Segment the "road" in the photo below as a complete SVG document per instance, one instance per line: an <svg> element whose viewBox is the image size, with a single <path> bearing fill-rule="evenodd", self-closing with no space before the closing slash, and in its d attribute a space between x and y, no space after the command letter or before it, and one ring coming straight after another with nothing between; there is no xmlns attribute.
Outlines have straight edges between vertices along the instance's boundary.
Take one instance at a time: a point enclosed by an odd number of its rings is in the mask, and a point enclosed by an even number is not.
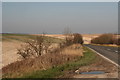
<svg viewBox="0 0 120 80"><path fill-rule="evenodd" d="M99 53L104 56L108 58L114 62L118 64L118 54L120 54L118 50L118 47L114 47L106 46L100 46L94 45L86 44L84 45L90 48L91 48ZM120 65L120 60L119 63Z"/></svg>

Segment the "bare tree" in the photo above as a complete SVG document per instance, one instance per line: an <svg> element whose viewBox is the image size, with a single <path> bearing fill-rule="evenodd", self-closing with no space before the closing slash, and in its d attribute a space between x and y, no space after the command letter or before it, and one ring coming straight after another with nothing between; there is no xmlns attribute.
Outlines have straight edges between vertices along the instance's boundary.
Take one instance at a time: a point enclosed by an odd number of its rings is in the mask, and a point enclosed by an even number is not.
<svg viewBox="0 0 120 80"><path fill-rule="evenodd" d="M40 56L48 52L48 49L51 44L50 42L45 42L45 34L40 35L42 36L36 36L36 38L35 39L26 41L26 42L22 47L20 50L19 48L17 54L20 54L23 58L36 57Z"/></svg>
<svg viewBox="0 0 120 80"><path fill-rule="evenodd" d="M67 46L71 45L72 43L73 38L72 40L73 37L72 32L69 27L66 27L64 30L63 34L65 35L65 43L63 43Z"/></svg>
<svg viewBox="0 0 120 80"><path fill-rule="evenodd" d="M69 36L72 32L69 27L66 27L64 30L63 34L67 36L68 34Z"/></svg>

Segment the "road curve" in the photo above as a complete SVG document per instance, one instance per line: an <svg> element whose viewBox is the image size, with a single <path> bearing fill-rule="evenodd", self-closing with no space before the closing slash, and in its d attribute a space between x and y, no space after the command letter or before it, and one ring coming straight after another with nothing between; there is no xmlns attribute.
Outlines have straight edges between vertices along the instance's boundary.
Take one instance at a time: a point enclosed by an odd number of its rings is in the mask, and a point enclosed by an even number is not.
<svg viewBox="0 0 120 80"><path fill-rule="evenodd" d="M106 46L100 46L94 45L86 44L83 46L86 46L94 50L104 56L111 60L117 64L120 64L120 62L118 60L118 54L120 54L118 50L118 47L114 47Z"/></svg>

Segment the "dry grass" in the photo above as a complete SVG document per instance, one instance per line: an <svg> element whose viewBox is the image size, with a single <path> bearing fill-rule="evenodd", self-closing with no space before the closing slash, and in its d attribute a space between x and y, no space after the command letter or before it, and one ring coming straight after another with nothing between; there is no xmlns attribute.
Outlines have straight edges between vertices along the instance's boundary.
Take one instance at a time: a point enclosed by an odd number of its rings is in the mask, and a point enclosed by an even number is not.
<svg viewBox="0 0 120 80"><path fill-rule="evenodd" d="M80 44L75 44L73 45L68 47L62 50L62 54L70 55L83 56L83 52L82 47Z"/></svg>
<svg viewBox="0 0 120 80"><path fill-rule="evenodd" d="M94 45L103 46L107 46L116 47L120 47L120 45L112 44L101 44L103 45L99 44L91 44Z"/></svg>

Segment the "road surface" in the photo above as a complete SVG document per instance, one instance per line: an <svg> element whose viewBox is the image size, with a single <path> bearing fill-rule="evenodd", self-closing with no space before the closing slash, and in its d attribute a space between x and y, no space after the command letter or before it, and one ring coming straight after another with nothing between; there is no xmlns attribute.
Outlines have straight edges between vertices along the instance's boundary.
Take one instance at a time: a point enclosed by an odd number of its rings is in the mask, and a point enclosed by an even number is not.
<svg viewBox="0 0 120 80"><path fill-rule="evenodd" d="M115 47L105 46L100 46L94 45L86 44L84 45L96 51L102 55L108 58L114 62L118 64L118 61L119 63L120 66L120 60L119 62L118 59L118 54L120 54L118 48L119 47Z"/></svg>

